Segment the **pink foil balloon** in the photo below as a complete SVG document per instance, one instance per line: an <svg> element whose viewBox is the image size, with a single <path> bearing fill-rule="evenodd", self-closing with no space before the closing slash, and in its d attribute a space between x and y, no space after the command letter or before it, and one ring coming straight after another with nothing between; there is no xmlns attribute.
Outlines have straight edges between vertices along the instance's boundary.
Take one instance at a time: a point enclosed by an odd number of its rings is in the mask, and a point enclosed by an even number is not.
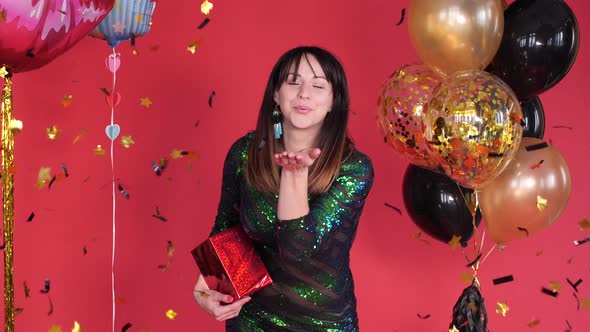
<svg viewBox="0 0 590 332"><path fill-rule="evenodd" d="M0 66L6 65L9 71L13 73L23 72L39 68L47 64L69 49L96 27L113 7L115 0L0 0Z"/></svg>

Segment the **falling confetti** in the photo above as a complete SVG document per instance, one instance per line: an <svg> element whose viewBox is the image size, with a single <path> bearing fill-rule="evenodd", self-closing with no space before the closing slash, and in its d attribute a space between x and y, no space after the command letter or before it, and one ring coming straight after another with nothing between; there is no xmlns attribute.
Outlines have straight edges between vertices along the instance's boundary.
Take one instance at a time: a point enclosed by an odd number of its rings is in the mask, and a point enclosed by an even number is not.
<svg viewBox="0 0 590 332"><path fill-rule="evenodd" d="M209 0L204 0L201 4L201 12L206 15L210 15L209 14L213 7L213 4L208 1Z"/></svg>
<svg viewBox="0 0 590 332"><path fill-rule="evenodd" d="M63 97L62 104L64 108L66 108L70 106L72 102L73 98L73 96L71 95L66 95Z"/></svg>
<svg viewBox="0 0 590 332"><path fill-rule="evenodd" d="M156 205L156 214L152 214L152 217L156 218L164 222L168 221L167 220L166 218L161 215L158 207Z"/></svg>
<svg viewBox="0 0 590 332"><path fill-rule="evenodd" d="M590 237L587 237L587 238L580 240L574 240L573 242L575 246L578 246L585 243L590 242Z"/></svg>
<svg viewBox="0 0 590 332"><path fill-rule="evenodd" d="M74 139L72 143L73 144L75 144L79 142L81 138L87 134L88 134L88 130L87 130L83 128L80 131L80 132Z"/></svg>
<svg viewBox="0 0 590 332"><path fill-rule="evenodd" d="M27 284L26 279L23 283L24 293L25 293L25 297L28 298L30 297L30 289Z"/></svg>
<svg viewBox="0 0 590 332"><path fill-rule="evenodd" d="M145 98L140 98L140 105L145 107L146 108L150 108L152 104L152 102L150 98L148 97L143 97Z"/></svg>
<svg viewBox="0 0 590 332"><path fill-rule="evenodd" d="M196 41L189 43L189 45L187 47L187 51L191 53L191 54L195 54L198 48L200 47L201 41Z"/></svg>
<svg viewBox="0 0 590 332"><path fill-rule="evenodd" d="M497 285L514 281L514 277L512 275L508 275L508 276L501 277L499 278L493 279L493 284L496 285Z"/></svg>
<svg viewBox="0 0 590 332"><path fill-rule="evenodd" d="M5 78L9 76L9 72L6 70L6 66L2 66L1 68L0 66L0 76L1 78Z"/></svg>
<svg viewBox="0 0 590 332"><path fill-rule="evenodd" d="M174 159L182 158L184 156L188 154L187 152L182 150L175 149L171 152L170 156Z"/></svg>
<svg viewBox="0 0 590 332"><path fill-rule="evenodd" d="M170 320L174 320L178 314L174 311L174 310L170 309L166 312L166 317L170 319Z"/></svg>
<svg viewBox="0 0 590 332"><path fill-rule="evenodd" d="M460 332L460 330L455 327L457 326L453 325L452 328L449 329L448 332Z"/></svg>
<svg viewBox="0 0 590 332"><path fill-rule="evenodd" d="M125 332L133 326L132 324L128 322L129 323L126 323L123 327L121 331L124 332Z"/></svg>
<svg viewBox="0 0 590 332"><path fill-rule="evenodd" d="M214 91L212 91L209 97L208 102L209 107L212 108L213 106L213 101L216 95L216 92Z"/></svg>
<svg viewBox="0 0 590 332"><path fill-rule="evenodd" d="M537 326L538 324L539 326L540 321L536 319L532 320L532 321L528 323L528 327L532 328Z"/></svg>
<svg viewBox="0 0 590 332"><path fill-rule="evenodd" d="M550 282L548 288L552 290L553 292L557 293L561 288L561 284L558 282Z"/></svg>
<svg viewBox="0 0 590 332"><path fill-rule="evenodd" d="M470 262L467 262L469 263L465 266L469 268L478 263L482 255L482 253L480 253L475 259Z"/></svg>
<svg viewBox="0 0 590 332"><path fill-rule="evenodd" d="M79 323L76 320L74 323L74 327L72 328L72 332L83 332L83 330Z"/></svg>
<svg viewBox="0 0 590 332"><path fill-rule="evenodd" d="M53 326L52 325L48 331L49 332L62 332L62 330L60 326L54 325Z"/></svg>
<svg viewBox="0 0 590 332"><path fill-rule="evenodd" d="M54 308L52 300L50 296L48 296L49 306L49 310L47 314L49 316L53 314Z"/></svg>
<svg viewBox="0 0 590 332"><path fill-rule="evenodd" d="M93 150L95 155L100 156L104 156L106 152L103 149L101 145L97 145L97 147Z"/></svg>
<svg viewBox="0 0 590 332"><path fill-rule="evenodd" d="M50 289L50 280L48 279L46 279L44 283L44 289L40 290L40 293L45 294L49 293Z"/></svg>
<svg viewBox="0 0 590 332"><path fill-rule="evenodd" d="M399 208L388 203L384 203L385 206L390 208L394 210L400 214L401 216L402 214L401 208L400 210Z"/></svg>
<svg viewBox="0 0 590 332"><path fill-rule="evenodd" d="M124 188L120 183L118 186L119 193L120 192L122 194L125 199L129 199L130 197L129 193Z"/></svg>
<svg viewBox="0 0 590 332"><path fill-rule="evenodd" d="M506 317L506 315L509 310L509 309L508 305L504 302L497 302L497 304L496 313L500 314L504 317Z"/></svg>
<svg viewBox="0 0 590 332"><path fill-rule="evenodd" d="M461 246L460 239L461 241L461 236L453 235L452 239L447 243L452 247L453 250Z"/></svg>
<svg viewBox="0 0 590 332"><path fill-rule="evenodd" d="M583 281L582 279L578 279L575 283L571 283L573 282L568 278L566 278L566 280L575 291L577 293L578 291L577 286L579 286L582 282Z"/></svg>
<svg viewBox="0 0 590 332"><path fill-rule="evenodd" d="M466 283L467 283L471 284L473 281L473 273L471 272L466 272L462 274L461 273L460 280L462 281Z"/></svg>
<svg viewBox="0 0 590 332"><path fill-rule="evenodd" d="M39 171L38 178L36 184L37 188L42 189L48 181L52 178L50 174L51 170L51 168L47 167L41 167Z"/></svg>
<svg viewBox="0 0 590 332"><path fill-rule="evenodd" d="M523 227L517 227L518 230L522 232L526 233L527 238L529 236L529 232L528 229L527 229Z"/></svg>
<svg viewBox="0 0 590 332"><path fill-rule="evenodd" d="M62 131L54 125L48 128L47 129L47 138L51 139L49 140L53 140L57 139L58 134Z"/></svg>
<svg viewBox="0 0 590 332"><path fill-rule="evenodd" d="M122 136L121 139L121 143L125 148L129 148L132 144L135 144L134 139L133 141L132 135L127 135L129 136Z"/></svg>
<svg viewBox="0 0 590 332"><path fill-rule="evenodd" d="M554 297L556 297L560 294L558 292L548 288L543 287L541 290L544 294Z"/></svg>
<svg viewBox="0 0 590 332"><path fill-rule="evenodd" d="M590 309L590 298L585 298L581 300L581 307L585 309Z"/></svg>
<svg viewBox="0 0 590 332"><path fill-rule="evenodd" d="M210 20L208 17L204 19L202 23L198 26L198 29L203 29L210 21Z"/></svg>
<svg viewBox="0 0 590 332"><path fill-rule="evenodd" d="M529 152L532 151L547 148L550 146L545 142L543 142L541 143L530 145L525 147L525 150Z"/></svg>
<svg viewBox="0 0 590 332"><path fill-rule="evenodd" d="M401 17L397 24L396 25L396 26L400 26L403 22L405 17L405 13L406 9L404 8L402 8L401 13Z"/></svg>
<svg viewBox="0 0 590 332"><path fill-rule="evenodd" d="M83 255L86 256L87 254L87 248L85 244L83 247Z"/></svg>
<svg viewBox="0 0 590 332"><path fill-rule="evenodd" d="M35 215L34 211L33 213L32 211L31 213L27 219L27 220L25 221L30 222L34 219Z"/></svg>
<svg viewBox="0 0 590 332"><path fill-rule="evenodd" d="M419 318L424 320L429 318L432 316L429 314L422 315L418 313L417 315Z"/></svg>
<svg viewBox="0 0 590 332"><path fill-rule="evenodd" d="M581 230L590 230L590 220L588 218L584 218L578 223L580 227Z"/></svg>

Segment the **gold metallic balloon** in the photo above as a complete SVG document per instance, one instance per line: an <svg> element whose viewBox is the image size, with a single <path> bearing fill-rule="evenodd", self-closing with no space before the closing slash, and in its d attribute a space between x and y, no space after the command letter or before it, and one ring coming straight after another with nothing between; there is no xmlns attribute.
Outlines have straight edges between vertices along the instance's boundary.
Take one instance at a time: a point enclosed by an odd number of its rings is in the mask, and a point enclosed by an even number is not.
<svg viewBox="0 0 590 332"><path fill-rule="evenodd" d="M523 117L518 99L507 85L495 76L483 71L466 71L455 73L449 76L436 88L424 114L424 138L427 142L434 162L441 167L448 176L463 186L473 189L481 189L503 171L518 148L522 136L523 128L521 124Z"/></svg>
<svg viewBox="0 0 590 332"><path fill-rule="evenodd" d="M404 66L392 74L383 84L378 100L378 125L386 143L411 163L421 167L435 170L436 166L429 156L423 134L422 114L424 110L424 105L431 99L433 90L437 87L443 78L442 74L423 64L413 64Z"/></svg>
<svg viewBox="0 0 590 332"><path fill-rule="evenodd" d="M408 10L408 23L410 40L423 62L436 67L448 74L462 70L483 70L491 61L495 55L501 42L504 28L504 13L502 0L412 0Z"/></svg>
<svg viewBox="0 0 590 332"><path fill-rule="evenodd" d="M480 207L489 233L493 240L500 244L532 235L546 228L555 222L567 205L571 191L571 177L567 164L557 149L536 138L523 137L519 149L506 169L493 181L479 192Z"/></svg>

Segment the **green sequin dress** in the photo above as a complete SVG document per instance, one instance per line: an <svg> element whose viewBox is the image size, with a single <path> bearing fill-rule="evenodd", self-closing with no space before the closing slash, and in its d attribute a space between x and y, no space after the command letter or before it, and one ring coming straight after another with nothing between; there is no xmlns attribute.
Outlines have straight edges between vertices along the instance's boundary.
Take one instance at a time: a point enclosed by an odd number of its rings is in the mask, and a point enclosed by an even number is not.
<svg viewBox="0 0 590 332"><path fill-rule="evenodd" d="M349 254L366 198L372 186L374 175L371 161L367 156L356 150L343 162L338 176L327 193L309 197L310 213L300 218L292 220L276 220L277 195L259 193L246 183L244 171L248 148L254 136L250 133L235 142L230 149L224 163L221 197L215 222L211 236L240 222L251 238L272 279L273 284L253 294L250 301L243 306L238 317L226 322L226 332L254 331L259 332L286 331L317 332L347 332L358 331L358 321Z"/></svg>

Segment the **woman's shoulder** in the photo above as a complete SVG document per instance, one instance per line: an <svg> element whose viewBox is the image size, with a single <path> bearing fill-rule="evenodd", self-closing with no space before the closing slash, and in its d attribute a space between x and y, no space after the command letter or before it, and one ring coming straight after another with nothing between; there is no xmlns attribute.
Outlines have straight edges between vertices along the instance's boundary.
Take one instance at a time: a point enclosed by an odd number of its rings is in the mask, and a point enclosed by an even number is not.
<svg viewBox="0 0 590 332"><path fill-rule="evenodd" d="M254 135L254 131L249 131L249 132L242 136L237 139L231 146L228 154L237 155L244 155L248 149L253 139Z"/></svg>

